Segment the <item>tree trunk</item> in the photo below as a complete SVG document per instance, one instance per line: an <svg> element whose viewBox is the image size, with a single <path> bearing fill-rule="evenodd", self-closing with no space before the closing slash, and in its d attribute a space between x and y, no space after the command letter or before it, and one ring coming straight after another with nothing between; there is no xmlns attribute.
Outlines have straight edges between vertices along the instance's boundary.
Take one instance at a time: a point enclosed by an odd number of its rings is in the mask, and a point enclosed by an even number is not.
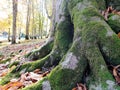
<svg viewBox="0 0 120 90"><path fill-rule="evenodd" d="M16 42L16 25L17 19L16 21L17 17L17 7L18 1L17 0L13 0L13 21L12 30L13 28L12 33L12 44L15 44Z"/></svg>
<svg viewBox="0 0 120 90"><path fill-rule="evenodd" d="M31 16L30 11L30 0L28 0L27 3L27 14L26 27L26 34L25 39L28 40L29 40L29 31L30 19L30 14Z"/></svg>
<svg viewBox="0 0 120 90"><path fill-rule="evenodd" d="M88 89L91 90L120 90L120 86L118 88L113 77L109 71L107 67L107 64L113 65L117 65L120 64L120 47L120 40L114 31L110 27L107 23L104 18L99 12L99 10L101 10L105 9L105 1L104 0L100 1L96 0L56 0L55 12L54 17L54 28L50 31L52 32L50 36L49 43L45 44L42 48L36 51L31 52L27 57L36 59L38 60L31 63L26 63L21 66L19 70L20 71L24 69L26 69L26 71L32 71L37 68L48 68L53 66L55 67L47 77L33 85L22 89L23 90L33 90L31 89L38 90L70 90L75 87L77 83L85 83ZM49 46L54 40L54 44L52 50L50 48L49 51L45 50L45 46ZM44 51L43 50L47 51L48 56ZM2 85L5 81L3 78L4 82L0 82ZM15 71L12 71L11 74L15 73ZM104 7L101 8L101 6L104 6ZM41 58L43 59L38 59ZM86 75L87 72L87 77Z"/></svg>

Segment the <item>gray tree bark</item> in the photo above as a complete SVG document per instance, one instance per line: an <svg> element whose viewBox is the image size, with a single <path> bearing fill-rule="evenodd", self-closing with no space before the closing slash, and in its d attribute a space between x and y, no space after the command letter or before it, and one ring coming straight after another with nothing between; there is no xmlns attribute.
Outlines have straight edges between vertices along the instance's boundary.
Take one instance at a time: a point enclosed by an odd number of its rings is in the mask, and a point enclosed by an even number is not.
<svg viewBox="0 0 120 90"><path fill-rule="evenodd" d="M11 1L13 2L13 19L12 30L13 28L12 33L12 44L15 44L16 42L16 28L17 16L17 7L18 1L16 0Z"/></svg>
<svg viewBox="0 0 120 90"><path fill-rule="evenodd" d="M31 14L30 11L30 2L32 1L28 0L27 3L27 14L26 19L27 17L26 24L26 34L25 39L28 40L29 40L29 31L30 19Z"/></svg>

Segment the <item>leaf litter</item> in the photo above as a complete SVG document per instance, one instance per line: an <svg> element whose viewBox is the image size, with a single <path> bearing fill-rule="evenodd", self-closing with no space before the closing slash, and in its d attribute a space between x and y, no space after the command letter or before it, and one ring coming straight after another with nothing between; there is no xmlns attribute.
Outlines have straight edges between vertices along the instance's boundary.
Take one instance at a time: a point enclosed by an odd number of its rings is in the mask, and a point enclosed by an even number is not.
<svg viewBox="0 0 120 90"><path fill-rule="evenodd" d="M51 69L47 71L44 72L39 69L34 70L33 72L29 72L23 73L21 74L20 78L17 78L11 79L9 83L3 86L0 86L0 90L17 90L25 87L32 84L37 82L43 79L43 77L44 77L48 75L50 73Z"/></svg>

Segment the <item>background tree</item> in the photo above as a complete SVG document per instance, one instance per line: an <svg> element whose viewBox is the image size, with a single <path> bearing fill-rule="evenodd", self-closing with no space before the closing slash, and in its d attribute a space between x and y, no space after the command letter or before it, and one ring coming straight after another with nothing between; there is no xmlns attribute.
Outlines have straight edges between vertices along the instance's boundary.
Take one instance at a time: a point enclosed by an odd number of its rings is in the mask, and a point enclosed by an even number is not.
<svg viewBox="0 0 120 90"><path fill-rule="evenodd" d="M27 0L27 14L26 18L27 16L26 25L26 34L25 39L28 40L29 38L29 31L30 19L31 15L30 6L31 0Z"/></svg>
<svg viewBox="0 0 120 90"><path fill-rule="evenodd" d="M17 10L18 0L14 0L12 1L13 5L13 20L12 24L13 22L12 27L12 42L11 40L12 44L15 44L16 42L16 28L17 16Z"/></svg>
<svg viewBox="0 0 120 90"><path fill-rule="evenodd" d="M10 43L11 39L10 40L11 32L11 28L12 16L9 15L8 18L8 26L9 24L8 31L8 40Z"/></svg>

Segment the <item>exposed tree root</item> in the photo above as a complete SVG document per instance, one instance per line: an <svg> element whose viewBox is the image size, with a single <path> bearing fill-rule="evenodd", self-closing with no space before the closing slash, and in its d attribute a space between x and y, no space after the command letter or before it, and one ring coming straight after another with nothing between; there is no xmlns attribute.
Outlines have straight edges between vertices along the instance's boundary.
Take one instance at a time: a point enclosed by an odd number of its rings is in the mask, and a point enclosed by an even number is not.
<svg viewBox="0 0 120 90"><path fill-rule="evenodd" d="M22 64L24 65L20 65L18 66L4 77L3 77L1 82L0 80L0 84L2 84L2 85L6 83L11 79L15 77L20 76L20 74L24 72L36 70L34 69L38 68L42 69L52 67L58 65L58 64L61 59L65 54L69 48L73 38L73 25L72 27L71 22L69 17L68 15L66 16L62 16L67 18L64 18L66 19L61 18L61 22L59 22L56 29L57 29L56 36L54 37L56 37L54 41L54 45L52 51L48 55L44 57L44 55L47 53L43 51L45 50L43 49L47 50L47 47L46 49L44 45L41 49L40 49L37 51L33 51L33 53L31 53L27 56L31 58L31 59L35 58L33 59L39 59L37 58L43 57L43 58L33 62ZM41 54L43 56L39 56L40 52L44 52L45 53ZM50 46L49 49L49 51L51 46L52 45L48 45L48 42L47 45Z"/></svg>
<svg viewBox="0 0 120 90"><path fill-rule="evenodd" d="M77 44L80 44L76 41L75 41L71 48L63 58L59 64L50 74L47 78L29 87L24 88L23 90L30 90L34 88L37 90L37 89L44 90L46 89L44 89L44 84L45 84L49 85L45 87L46 88L48 88L46 90L49 88L53 90L69 90L74 87L76 83L82 81L82 77L84 74L84 72L87 66L87 61L79 50L78 52L77 50L81 48L80 47L76 47ZM77 55L80 55L78 58Z"/></svg>
<svg viewBox="0 0 120 90"><path fill-rule="evenodd" d="M13 73L18 72L17 75L19 75L22 71L26 72L27 71L32 71L36 69L37 68L48 68L54 66L56 67L53 69L49 75L42 80L28 87L23 88L22 90L30 90L34 89L35 90L70 90L75 87L78 83L82 83L80 82L86 83L87 88L90 90L119 90L120 88L116 86L114 78L108 70L106 63L108 63L112 65L116 65L120 64L120 40L116 34L109 26L104 20L102 16L99 12L99 7L97 7L99 3L94 0L76 0L78 1L72 0L61 0L61 6L58 6L61 10L60 14L58 14L59 18L56 28L56 30L54 44L52 51L48 55L41 59L30 63L26 63L22 65L17 69L15 69L5 77L3 78L4 82L0 82L0 83L4 84L5 82L5 78L9 78L12 77ZM90 70L87 76L85 75L87 71ZM74 32L72 31L73 29L73 24L74 26ZM35 54L31 54L31 55L35 57ZM39 55L36 59L40 58ZM74 38L72 34L72 33L74 33Z"/></svg>
<svg viewBox="0 0 120 90"><path fill-rule="evenodd" d="M31 52L26 55L26 58L29 58L29 60L36 60L42 58L48 54L49 54L52 49L54 40L54 38L50 37L52 38L49 38L47 42L42 46L38 49L36 50L31 51Z"/></svg>

